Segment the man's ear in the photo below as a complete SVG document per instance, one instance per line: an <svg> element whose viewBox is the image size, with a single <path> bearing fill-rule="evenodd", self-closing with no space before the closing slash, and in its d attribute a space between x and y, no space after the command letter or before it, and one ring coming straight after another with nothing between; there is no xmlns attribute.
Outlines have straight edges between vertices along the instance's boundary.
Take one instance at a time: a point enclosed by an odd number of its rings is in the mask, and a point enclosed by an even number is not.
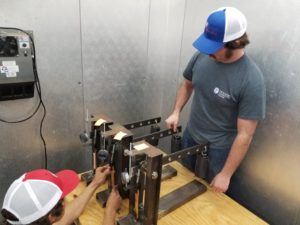
<svg viewBox="0 0 300 225"><path fill-rule="evenodd" d="M59 218L54 215L51 213L48 215L48 219L50 222L50 224L52 224L58 221Z"/></svg>
<svg viewBox="0 0 300 225"><path fill-rule="evenodd" d="M235 45L239 46L241 42L238 38L237 40L234 41Z"/></svg>

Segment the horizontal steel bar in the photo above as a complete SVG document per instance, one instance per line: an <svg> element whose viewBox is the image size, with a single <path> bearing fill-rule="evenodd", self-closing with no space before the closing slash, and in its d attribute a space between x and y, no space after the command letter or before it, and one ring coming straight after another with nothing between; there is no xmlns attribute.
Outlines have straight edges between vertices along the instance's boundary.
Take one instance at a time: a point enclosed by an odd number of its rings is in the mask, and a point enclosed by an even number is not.
<svg viewBox="0 0 300 225"><path fill-rule="evenodd" d="M173 131L173 129L168 129L156 132L146 135L139 137L133 139L134 142L137 142L142 140L149 141L161 138L175 134L181 132L181 126L178 126L176 132Z"/></svg>
<svg viewBox="0 0 300 225"><path fill-rule="evenodd" d="M205 144L200 144L202 145L198 145L184 149L174 153L168 155L163 157L163 164L169 163L173 161L181 159L194 154L201 153L201 151L205 149L207 145Z"/></svg>
<svg viewBox="0 0 300 225"><path fill-rule="evenodd" d="M158 123L162 122L161 121L161 117L155 117L157 118L147 119L148 120L139 121L123 125L127 130L128 128L128 130L137 128L150 125Z"/></svg>

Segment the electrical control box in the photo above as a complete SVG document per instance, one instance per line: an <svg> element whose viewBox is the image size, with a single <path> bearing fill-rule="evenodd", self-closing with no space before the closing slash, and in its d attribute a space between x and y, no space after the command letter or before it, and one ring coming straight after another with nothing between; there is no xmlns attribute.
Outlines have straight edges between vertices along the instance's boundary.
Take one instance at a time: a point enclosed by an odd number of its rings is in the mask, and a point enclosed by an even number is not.
<svg viewBox="0 0 300 225"><path fill-rule="evenodd" d="M35 77L33 64L34 62L33 57L36 57L33 55L32 36L32 32L25 31L26 33L16 29L0 29L0 101L24 98L29 98L34 96L34 91Z"/></svg>

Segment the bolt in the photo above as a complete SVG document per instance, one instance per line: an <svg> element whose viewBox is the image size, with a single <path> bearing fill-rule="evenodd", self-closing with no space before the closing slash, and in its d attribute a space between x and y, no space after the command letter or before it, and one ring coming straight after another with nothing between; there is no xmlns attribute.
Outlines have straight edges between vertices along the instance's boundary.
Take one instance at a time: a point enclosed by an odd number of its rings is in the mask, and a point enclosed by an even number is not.
<svg viewBox="0 0 300 225"><path fill-rule="evenodd" d="M155 170L152 174L152 178L153 180L158 178L158 174Z"/></svg>

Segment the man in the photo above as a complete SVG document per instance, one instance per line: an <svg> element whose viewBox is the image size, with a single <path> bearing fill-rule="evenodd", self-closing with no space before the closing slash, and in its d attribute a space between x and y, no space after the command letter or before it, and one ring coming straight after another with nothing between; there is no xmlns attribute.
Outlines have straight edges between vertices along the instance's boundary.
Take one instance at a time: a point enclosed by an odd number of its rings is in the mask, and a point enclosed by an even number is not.
<svg viewBox="0 0 300 225"><path fill-rule="evenodd" d="M13 224L48 225L52 224L57 225L65 225L72 224L80 215L98 187L105 182L106 178L111 172L110 167L106 166L97 168L93 180L78 197L71 202L64 205L63 201L64 197L72 191L79 183L78 175L73 170L64 170L54 174L47 170L43 169L34 170L23 175L12 183L5 196L1 213L6 220L6 224ZM113 190L108 199L103 225L113 225L115 220L116 210L119 208L121 199L117 191Z"/></svg>
<svg viewBox="0 0 300 225"><path fill-rule="evenodd" d="M204 32L192 45L200 52L195 53L188 64L183 74L184 79L178 91L173 112L166 120L167 127L176 129L181 111L193 92L194 93L189 120L182 139L182 147L185 148L201 143L209 143L208 151L209 165L208 179L214 191L221 192L226 192L229 186L231 178L245 156L247 152L257 125L258 121L265 117L265 87L263 77L261 72L256 65L245 53L245 47L249 42L246 32L247 22L245 17L240 11L235 8L229 7L223 7L211 13L208 17ZM194 172L195 164L195 155L184 160L183 164Z"/></svg>

